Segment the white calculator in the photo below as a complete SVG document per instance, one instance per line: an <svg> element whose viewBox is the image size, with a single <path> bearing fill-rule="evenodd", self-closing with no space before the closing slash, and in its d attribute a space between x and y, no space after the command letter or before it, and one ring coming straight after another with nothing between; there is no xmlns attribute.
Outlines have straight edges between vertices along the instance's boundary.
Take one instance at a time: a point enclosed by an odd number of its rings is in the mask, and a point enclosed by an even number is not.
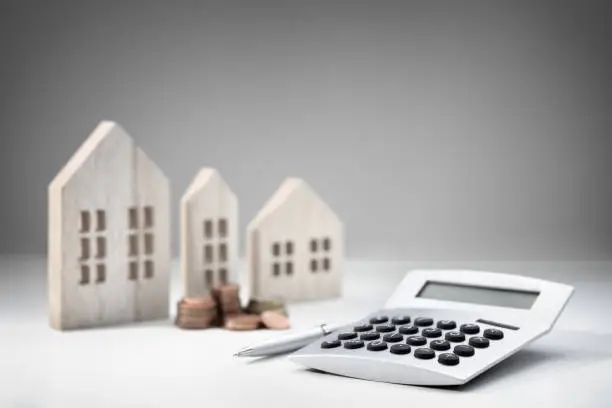
<svg viewBox="0 0 612 408"><path fill-rule="evenodd" d="M382 309L348 325L342 327L290 355L290 359L306 367L340 375L368 380L412 385L445 386L464 384L516 352L526 345L550 331L574 290L572 286L528 277L482 271L460 270L415 270L408 273Z"/></svg>

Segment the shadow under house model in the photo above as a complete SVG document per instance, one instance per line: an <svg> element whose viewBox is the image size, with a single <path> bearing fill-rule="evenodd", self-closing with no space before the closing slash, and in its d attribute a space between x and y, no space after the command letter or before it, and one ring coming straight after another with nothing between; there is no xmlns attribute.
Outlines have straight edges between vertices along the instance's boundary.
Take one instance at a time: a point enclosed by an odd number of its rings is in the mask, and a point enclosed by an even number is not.
<svg viewBox="0 0 612 408"><path fill-rule="evenodd" d="M49 187L48 290L51 327L60 330L87 328L166 318L169 314L170 232L170 187L166 176L136 144L131 137L116 123L106 121L100 123L51 183Z"/></svg>
<svg viewBox="0 0 612 408"><path fill-rule="evenodd" d="M196 297L208 294L213 287L229 283L237 283L238 277L237 271L238 255L238 203L237 198L217 170L210 168L203 168L196 176L181 199L181 269L184 297Z"/></svg>
<svg viewBox="0 0 612 408"><path fill-rule="evenodd" d="M342 273L344 253L344 231L343 224L337 216L305 181L295 178L287 178L247 227L247 260L249 269L250 297L257 299L275 298L290 301L321 299L337 297L341 295Z"/></svg>

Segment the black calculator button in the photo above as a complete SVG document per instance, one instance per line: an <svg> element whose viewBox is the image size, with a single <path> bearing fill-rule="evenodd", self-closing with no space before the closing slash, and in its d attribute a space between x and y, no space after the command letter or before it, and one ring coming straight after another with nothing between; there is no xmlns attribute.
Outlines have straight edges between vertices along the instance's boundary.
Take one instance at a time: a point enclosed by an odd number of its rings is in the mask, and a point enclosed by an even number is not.
<svg viewBox="0 0 612 408"><path fill-rule="evenodd" d="M399 333L407 335L412 335L417 334L419 330L418 327L414 326L402 326L398 328Z"/></svg>
<svg viewBox="0 0 612 408"><path fill-rule="evenodd" d="M501 330L488 328L490 329L484 329L483 336L486 338L492 340L499 340L503 339L504 335L504 334Z"/></svg>
<svg viewBox="0 0 612 408"><path fill-rule="evenodd" d="M411 346L407 344L395 344L390 347L390 352L394 354L405 355L405 354L409 354L411 350Z"/></svg>
<svg viewBox="0 0 612 408"><path fill-rule="evenodd" d="M378 332L374 332L372 331L370 332L366 332L361 334L360 337L361 340L369 341L378 339L380 338L380 334Z"/></svg>
<svg viewBox="0 0 612 408"><path fill-rule="evenodd" d="M388 344L383 341L380 340L376 340L371 342L367 344L367 349L371 351L381 351L387 349L387 345Z"/></svg>
<svg viewBox="0 0 612 408"><path fill-rule="evenodd" d="M406 339L406 343L415 346L421 346L426 344L427 342L426 338L422 336L414 335L415 336L410 336Z"/></svg>
<svg viewBox="0 0 612 408"><path fill-rule="evenodd" d="M344 347L348 349L356 349L364 347L364 342L360 340L349 340L345 342L344 343Z"/></svg>
<svg viewBox="0 0 612 408"><path fill-rule="evenodd" d="M451 347L450 343L448 341L439 339L440 340L434 340L429 343L430 348L431 348L438 351L445 351L450 349Z"/></svg>
<svg viewBox="0 0 612 408"><path fill-rule="evenodd" d="M376 331L383 333L386 333L395 331L395 326L396 325L388 323L390 324L383 324L376 327Z"/></svg>
<svg viewBox="0 0 612 408"><path fill-rule="evenodd" d="M441 364L449 366L454 366L458 364L460 359L457 355L450 353L443 353L438 356L438 362Z"/></svg>
<svg viewBox="0 0 612 408"><path fill-rule="evenodd" d="M383 340L387 342L394 343L395 343L399 342L403 340L403 336L401 334L397 333L388 333L383 336Z"/></svg>
<svg viewBox="0 0 612 408"><path fill-rule="evenodd" d="M326 349L335 348L340 346L341 344L342 343L338 340L332 340L328 341L323 341L321 344L321 348Z"/></svg>
<svg viewBox="0 0 612 408"><path fill-rule="evenodd" d="M433 359L435 356L435 351L430 348L419 348L415 350L414 355L416 358L423 359Z"/></svg>
<svg viewBox="0 0 612 408"><path fill-rule="evenodd" d="M479 333L480 329L479 325L469 323L467 324L462 324L460 327L460 331L466 334L475 334Z"/></svg>
<svg viewBox="0 0 612 408"><path fill-rule="evenodd" d="M414 323L416 326L427 327L425 326L430 326L433 324L433 320L432 318L424 317L420 317L415 319Z"/></svg>
<svg viewBox="0 0 612 408"><path fill-rule="evenodd" d="M468 343L475 348L487 348L489 345L489 340L486 338L478 336L476 336L470 338Z"/></svg>
<svg viewBox="0 0 612 408"><path fill-rule="evenodd" d="M422 336L429 338L436 338L442 336L442 331L438 328L426 328L421 331Z"/></svg>
<svg viewBox="0 0 612 408"><path fill-rule="evenodd" d="M454 347L453 352L457 355L463 357L469 357L474 355L475 353L474 348L468 345L458 345Z"/></svg>
<svg viewBox="0 0 612 408"><path fill-rule="evenodd" d="M370 324L360 324L362 325L358 325L353 328L355 332L364 332L371 331L373 328L374 327Z"/></svg>
<svg viewBox="0 0 612 408"><path fill-rule="evenodd" d="M357 338L357 333L353 332L343 332L338 334L338 340L348 340Z"/></svg>
<svg viewBox="0 0 612 408"><path fill-rule="evenodd" d="M457 326L455 321L449 320L441 320L437 322L437 327L444 330L454 330Z"/></svg>
<svg viewBox="0 0 612 408"><path fill-rule="evenodd" d="M465 340L465 335L459 331L451 331L446 333L445 338L447 340L451 342L461 342Z"/></svg>
<svg viewBox="0 0 612 408"><path fill-rule="evenodd" d="M392 323L393 323L397 325L401 325L406 324L411 322L411 318L408 316L397 316L392 318Z"/></svg>
<svg viewBox="0 0 612 408"><path fill-rule="evenodd" d="M375 316L370 319L370 323L373 324L380 324L385 323L389 320L387 316Z"/></svg>

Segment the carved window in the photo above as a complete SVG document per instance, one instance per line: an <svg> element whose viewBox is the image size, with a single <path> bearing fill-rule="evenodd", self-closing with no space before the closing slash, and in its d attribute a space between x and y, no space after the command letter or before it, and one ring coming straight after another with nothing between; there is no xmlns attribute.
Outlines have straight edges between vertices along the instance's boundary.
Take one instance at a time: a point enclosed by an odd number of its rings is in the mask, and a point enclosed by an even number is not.
<svg viewBox="0 0 612 408"><path fill-rule="evenodd" d="M93 210L84 210L80 211L79 241L80 251L79 261L80 275L79 284L86 285L92 282L91 271L95 271L95 277L94 282L99 284L106 281L106 266L104 262L107 256L106 237L107 222L106 215L106 211L98 208ZM95 220L95 229L92 225L93 220Z"/></svg>

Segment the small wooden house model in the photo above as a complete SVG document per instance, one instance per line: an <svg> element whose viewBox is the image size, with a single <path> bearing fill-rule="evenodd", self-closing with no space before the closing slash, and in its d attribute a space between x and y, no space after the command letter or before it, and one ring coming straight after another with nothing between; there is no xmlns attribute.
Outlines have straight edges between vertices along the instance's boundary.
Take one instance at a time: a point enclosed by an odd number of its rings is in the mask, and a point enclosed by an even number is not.
<svg viewBox="0 0 612 408"><path fill-rule="evenodd" d="M100 123L50 184L48 191L48 298L51 327L60 330L77 329L167 318L169 314L170 236L170 187L166 176L144 152L136 146L134 140L116 123L106 121Z"/></svg>
<svg viewBox="0 0 612 408"><path fill-rule="evenodd" d="M297 178L287 178L247 227L247 263L249 270L250 294L252 298L269 299L282 299L286 301L295 301L331 298L341 295L342 273L344 253L344 234L342 222L326 203L322 200L306 182Z"/></svg>
<svg viewBox="0 0 612 408"><path fill-rule="evenodd" d="M184 194L181 201L181 269L184 297L194 297L207 294L214 286L238 282L238 203L237 198L217 170L210 168L203 168L196 176Z"/></svg>

